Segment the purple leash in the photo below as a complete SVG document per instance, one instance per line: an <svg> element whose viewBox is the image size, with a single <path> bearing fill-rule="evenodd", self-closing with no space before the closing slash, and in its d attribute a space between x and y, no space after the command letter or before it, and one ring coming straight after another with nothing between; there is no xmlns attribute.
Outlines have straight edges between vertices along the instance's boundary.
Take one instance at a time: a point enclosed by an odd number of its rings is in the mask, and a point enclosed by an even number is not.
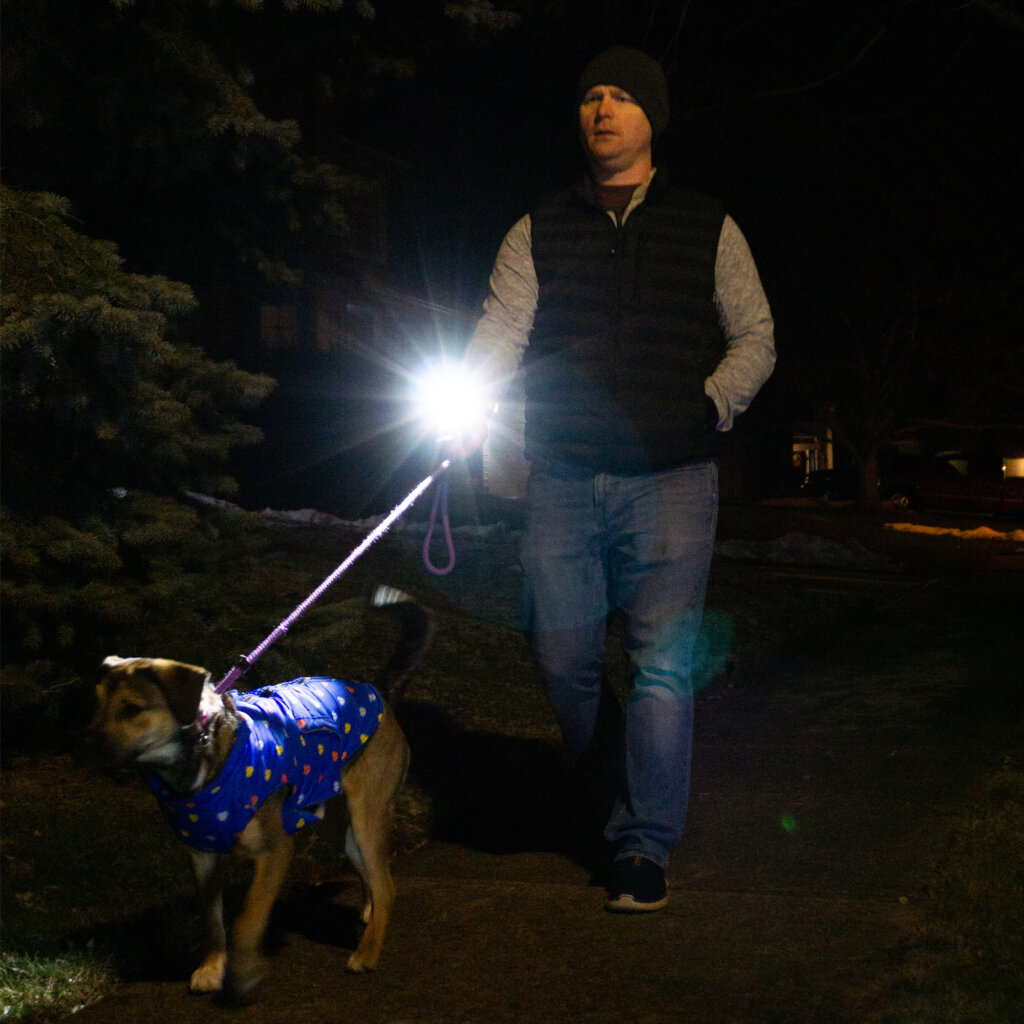
<svg viewBox="0 0 1024 1024"><path fill-rule="evenodd" d="M432 474L423 480L364 539L336 569L285 619L248 655L242 655L217 686L215 692L221 694L230 688L255 662L268 648L287 632L291 625L374 543L382 536L397 519L401 517L425 490L448 469L451 460L445 459ZM446 534L451 543L450 532L447 528L447 513L445 513ZM454 563L453 551L451 561L448 571ZM435 497L435 511L438 505Z"/></svg>
<svg viewBox="0 0 1024 1024"><path fill-rule="evenodd" d="M455 565L455 553L448 510L448 480L441 480L438 484L422 549L422 556L425 567L432 573L439 576L446 575L451 572ZM448 558L448 563L444 566L434 566L430 556L430 550L439 512L443 527Z"/></svg>

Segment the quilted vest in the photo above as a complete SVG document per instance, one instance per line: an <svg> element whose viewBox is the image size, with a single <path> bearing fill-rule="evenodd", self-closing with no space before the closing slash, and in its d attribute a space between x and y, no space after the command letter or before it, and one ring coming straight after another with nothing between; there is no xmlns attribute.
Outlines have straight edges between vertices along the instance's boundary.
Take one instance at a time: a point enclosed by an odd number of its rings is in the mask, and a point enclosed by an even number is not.
<svg viewBox="0 0 1024 1024"><path fill-rule="evenodd" d="M645 200L631 212L624 225L618 226L583 187L550 195L532 215L532 253L539 286L538 304L525 357L526 453L531 460L551 460L590 471L632 475L665 470L718 453L718 436L708 424L704 382L723 357L724 343L714 302L716 255L725 210L714 200L695 193L669 188L660 171L651 183Z"/></svg>

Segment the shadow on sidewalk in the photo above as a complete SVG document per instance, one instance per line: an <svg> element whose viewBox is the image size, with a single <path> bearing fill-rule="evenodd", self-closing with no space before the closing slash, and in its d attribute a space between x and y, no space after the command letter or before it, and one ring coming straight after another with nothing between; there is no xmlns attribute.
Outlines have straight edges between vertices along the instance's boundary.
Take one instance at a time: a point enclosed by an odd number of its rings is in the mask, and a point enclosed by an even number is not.
<svg viewBox="0 0 1024 1024"><path fill-rule="evenodd" d="M543 850L573 854L577 845L577 816L571 813L567 796L569 780L566 766L558 748L549 741L466 730L448 712L420 702L404 702L395 710L413 750L410 778L428 794L433 812L431 839L456 844L478 851L501 854Z"/></svg>

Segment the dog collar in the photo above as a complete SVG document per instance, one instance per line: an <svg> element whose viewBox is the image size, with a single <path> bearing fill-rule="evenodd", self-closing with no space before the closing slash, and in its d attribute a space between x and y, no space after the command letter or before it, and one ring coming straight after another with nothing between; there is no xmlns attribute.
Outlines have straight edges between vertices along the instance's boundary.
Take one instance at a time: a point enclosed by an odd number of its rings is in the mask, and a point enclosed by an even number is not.
<svg viewBox="0 0 1024 1024"><path fill-rule="evenodd" d="M210 716L205 712L200 712L199 716L190 724L182 727L183 738L187 739L193 748L205 749L211 742L213 731L210 725Z"/></svg>

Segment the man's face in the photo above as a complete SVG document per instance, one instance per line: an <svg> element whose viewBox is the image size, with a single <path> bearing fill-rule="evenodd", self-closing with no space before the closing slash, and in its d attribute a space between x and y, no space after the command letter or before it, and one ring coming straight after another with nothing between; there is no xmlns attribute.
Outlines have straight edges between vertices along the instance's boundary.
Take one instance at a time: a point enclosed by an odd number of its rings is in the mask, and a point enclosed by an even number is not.
<svg viewBox="0 0 1024 1024"><path fill-rule="evenodd" d="M619 174L634 167L649 166L652 142L652 130L645 113L633 97L623 89L610 85L597 85L589 89L582 99L579 109L581 138L592 165L607 174Z"/></svg>

